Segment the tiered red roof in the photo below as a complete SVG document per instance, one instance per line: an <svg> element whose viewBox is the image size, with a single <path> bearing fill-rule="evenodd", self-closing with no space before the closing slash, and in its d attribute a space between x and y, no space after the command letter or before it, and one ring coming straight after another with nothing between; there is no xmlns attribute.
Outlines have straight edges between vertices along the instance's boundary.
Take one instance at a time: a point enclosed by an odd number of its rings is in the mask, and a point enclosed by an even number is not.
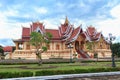
<svg viewBox="0 0 120 80"><path fill-rule="evenodd" d="M42 24L44 23L37 22L33 22L30 26L30 28L27 28L23 27L22 34L22 39L16 40L17 41L28 41L30 40L30 36L31 32L35 31L39 32L43 34L46 32L49 32L53 35L52 40L55 41L64 41L71 42L75 41L78 37L78 35L82 35L85 39L86 37L86 40L91 41L95 41L100 39L101 35L101 33L96 31L96 30L95 28L91 26L86 29L86 31L83 31L81 27L82 26L80 26L75 29L74 29L73 25L70 24L67 18L67 16L64 23L65 24L61 24L58 30L52 29L45 29L44 25Z"/></svg>
<svg viewBox="0 0 120 80"><path fill-rule="evenodd" d="M81 32L82 34L82 30L81 26L77 28L73 31L73 32L69 39L68 40L68 41L72 42L76 40L78 37Z"/></svg>
<svg viewBox="0 0 120 80"><path fill-rule="evenodd" d="M86 40L91 41L98 41L101 37L101 32L97 32L95 28L91 26L89 27L88 27L84 33L86 37Z"/></svg>

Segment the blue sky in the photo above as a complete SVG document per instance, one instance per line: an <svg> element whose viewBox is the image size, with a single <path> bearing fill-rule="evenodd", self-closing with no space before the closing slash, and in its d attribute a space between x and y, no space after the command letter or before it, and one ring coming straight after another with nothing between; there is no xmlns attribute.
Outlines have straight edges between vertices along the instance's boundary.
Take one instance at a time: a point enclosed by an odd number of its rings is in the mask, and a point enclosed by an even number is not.
<svg viewBox="0 0 120 80"><path fill-rule="evenodd" d="M13 45L12 39L17 39L21 38L22 28L22 26L27 27L31 24L31 22L39 21L44 23L45 27L48 28L57 29L60 24L64 22L65 17L67 16L70 22L70 23L74 25L74 27L78 27L81 23L82 25L82 27L85 31L86 27L91 25L97 28L97 30L102 32L105 37L107 37L108 33L111 33L116 36L116 42L119 42L120 32L120 0L0 0L0 41L0 45L5 45L3 46L9 45Z"/></svg>

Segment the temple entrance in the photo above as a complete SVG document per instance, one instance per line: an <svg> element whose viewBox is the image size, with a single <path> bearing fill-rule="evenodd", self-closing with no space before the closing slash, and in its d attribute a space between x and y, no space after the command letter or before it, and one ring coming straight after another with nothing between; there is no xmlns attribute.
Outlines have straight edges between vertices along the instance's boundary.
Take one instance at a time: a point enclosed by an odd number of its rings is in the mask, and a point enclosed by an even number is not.
<svg viewBox="0 0 120 80"><path fill-rule="evenodd" d="M75 43L75 49L78 50L79 50L79 42L77 40Z"/></svg>
<svg viewBox="0 0 120 80"><path fill-rule="evenodd" d="M79 46L79 42L77 41L75 41L75 49L78 54ZM79 59L81 57L79 53L78 56Z"/></svg>
<svg viewBox="0 0 120 80"><path fill-rule="evenodd" d="M79 42L80 41L75 41L75 47L76 51L78 54L78 58L89 58L90 57L87 53L83 51L84 43L83 41Z"/></svg>
<svg viewBox="0 0 120 80"><path fill-rule="evenodd" d="M75 49L78 50L80 49L83 50L84 44L84 42L83 41L79 42L80 41L75 41Z"/></svg>

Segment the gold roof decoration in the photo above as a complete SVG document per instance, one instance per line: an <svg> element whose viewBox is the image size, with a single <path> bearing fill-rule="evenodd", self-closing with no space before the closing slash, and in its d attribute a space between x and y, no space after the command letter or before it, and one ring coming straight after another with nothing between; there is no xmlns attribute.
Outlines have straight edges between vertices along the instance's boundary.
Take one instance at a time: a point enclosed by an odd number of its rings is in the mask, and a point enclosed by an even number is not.
<svg viewBox="0 0 120 80"><path fill-rule="evenodd" d="M69 22L67 16L66 17L64 25L65 24L69 24Z"/></svg>

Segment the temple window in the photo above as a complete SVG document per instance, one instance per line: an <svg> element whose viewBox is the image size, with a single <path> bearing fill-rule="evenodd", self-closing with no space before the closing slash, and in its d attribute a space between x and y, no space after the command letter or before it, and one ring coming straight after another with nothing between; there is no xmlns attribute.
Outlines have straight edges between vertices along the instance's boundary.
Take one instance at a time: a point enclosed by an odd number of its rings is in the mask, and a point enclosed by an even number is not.
<svg viewBox="0 0 120 80"><path fill-rule="evenodd" d="M59 51L60 47L57 43L56 48L57 51L58 49Z"/></svg>
<svg viewBox="0 0 120 80"><path fill-rule="evenodd" d="M30 45L28 44L27 43L26 49L29 50L30 49Z"/></svg>
<svg viewBox="0 0 120 80"><path fill-rule="evenodd" d="M42 33L41 29L38 27L40 26L38 26L35 31L41 33Z"/></svg>
<svg viewBox="0 0 120 80"><path fill-rule="evenodd" d="M110 49L110 47L111 46L107 45L107 49Z"/></svg>
<svg viewBox="0 0 120 80"><path fill-rule="evenodd" d="M48 50L50 50L50 45L47 45Z"/></svg>
<svg viewBox="0 0 120 80"><path fill-rule="evenodd" d="M65 49L68 49L68 45L65 45Z"/></svg>
<svg viewBox="0 0 120 80"><path fill-rule="evenodd" d="M100 49L104 48L103 47L102 45L103 45L101 41L100 44Z"/></svg>
<svg viewBox="0 0 120 80"><path fill-rule="evenodd" d="M101 54L104 58L105 57L105 53L102 52Z"/></svg>
<svg viewBox="0 0 120 80"><path fill-rule="evenodd" d="M23 44L19 44L19 49L22 50L23 48Z"/></svg>
<svg viewBox="0 0 120 80"><path fill-rule="evenodd" d="M37 31L40 33L40 30Z"/></svg>

